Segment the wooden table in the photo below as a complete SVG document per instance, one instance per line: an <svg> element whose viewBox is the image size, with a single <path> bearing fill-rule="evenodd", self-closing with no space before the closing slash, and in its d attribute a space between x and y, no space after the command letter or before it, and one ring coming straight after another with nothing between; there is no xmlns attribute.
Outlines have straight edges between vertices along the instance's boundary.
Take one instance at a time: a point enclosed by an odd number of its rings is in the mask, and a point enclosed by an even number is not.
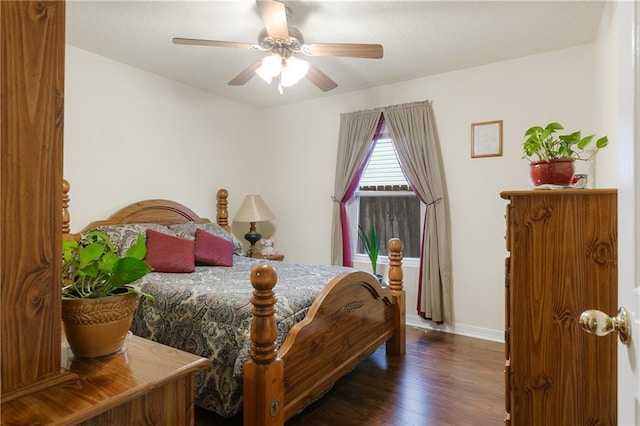
<svg viewBox="0 0 640 426"><path fill-rule="evenodd" d="M194 420L194 374L210 364L207 359L132 335L128 342L128 349L114 357L104 360L76 360L72 358L65 359L63 350L63 366L78 376L76 380L2 404L1 425L30 425L41 424L70 425L75 424L98 425L150 424L157 425L192 425Z"/></svg>
<svg viewBox="0 0 640 426"><path fill-rule="evenodd" d="M259 253L254 253L252 257L258 259L262 259L274 261L283 261L284 259L284 254L278 253L279 254L267 255L263 255Z"/></svg>

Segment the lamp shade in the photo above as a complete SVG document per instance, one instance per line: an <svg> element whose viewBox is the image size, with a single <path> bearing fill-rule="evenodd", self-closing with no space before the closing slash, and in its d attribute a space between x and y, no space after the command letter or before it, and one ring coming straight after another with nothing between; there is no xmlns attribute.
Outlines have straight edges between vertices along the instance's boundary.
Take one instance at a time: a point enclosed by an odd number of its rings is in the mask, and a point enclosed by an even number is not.
<svg viewBox="0 0 640 426"><path fill-rule="evenodd" d="M243 201L234 219L236 222L257 222L275 219L275 215L271 211L263 200L260 195L247 195Z"/></svg>

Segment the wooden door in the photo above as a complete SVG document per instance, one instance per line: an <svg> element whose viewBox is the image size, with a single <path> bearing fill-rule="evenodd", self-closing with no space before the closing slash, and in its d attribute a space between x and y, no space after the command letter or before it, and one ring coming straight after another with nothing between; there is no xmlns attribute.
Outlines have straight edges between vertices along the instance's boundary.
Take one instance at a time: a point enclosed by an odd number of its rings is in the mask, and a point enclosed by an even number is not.
<svg viewBox="0 0 640 426"><path fill-rule="evenodd" d="M640 85L640 51L637 47L640 43L640 2L617 2L606 6L614 8L614 24L618 36L617 93L618 99L616 137L619 152L618 179L620 189L619 200L619 239L620 253L618 291L618 306L627 308L632 321L631 327L632 337L628 347L618 343L618 421L620 425L640 425L640 310L640 157L639 153L640 129L640 94L637 89ZM616 312L607 312L610 316Z"/></svg>
<svg viewBox="0 0 640 426"><path fill-rule="evenodd" d="M510 368L509 387L510 420L512 425L551 425L616 424L616 335L597 337L583 332L578 322L579 314L588 309L597 309L607 312L617 312L617 195L615 190L566 190L562 191L527 191L502 193L511 202L508 208L509 271L508 340Z"/></svg>

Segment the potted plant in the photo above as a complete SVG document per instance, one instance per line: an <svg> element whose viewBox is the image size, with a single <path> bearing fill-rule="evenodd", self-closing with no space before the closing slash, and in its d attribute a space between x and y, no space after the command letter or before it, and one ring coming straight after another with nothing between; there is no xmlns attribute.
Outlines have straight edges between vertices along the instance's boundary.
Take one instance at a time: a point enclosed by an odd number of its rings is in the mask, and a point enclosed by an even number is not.
<svg viewBox="0 0 640 426"><path fill-rule="evenodd" d="M383 276L377 273L377 263L379 252L379 239L374 227L370 227L369 234L366 233L361 225L359 225L358 230L359 237L363 243L366 252L371 262L372 268L372 273L378 278L379 282L382 282Z"/></svg>
<svg viewBox="0 0 640 426"><path fill-rule="evenodd" d="M525 131L525 140L523 144L523 157L530 160L530 172L532 180L535 186L550 184L568 186L572 181L575 169L574 164L575 160L587 161L592 159L598 151L608 145L608 137L604 136L596 140L593 151L585 158L586 149L590 148L595 135L582 137L580 131L562 135L556 134L560 130L564 130L563 126L556 122L551 122L546 127L534 126Z"/></svg>
<svg viewBox="0 0 640 426"><path fill-rule="evenodd" d="M74 355L80 358L95 358L111 355L120 351L127 336L138 301L141 294L153 301L152 296L140 292L129 284L141 278L153 269L143 261L146 251L146 246L143 237L139 235L136 243L121 258L116 252L107 235L95 230L84 235L78 240L64 240L62 244L64 264L62 270L62 318L66 338Z"/></svg>

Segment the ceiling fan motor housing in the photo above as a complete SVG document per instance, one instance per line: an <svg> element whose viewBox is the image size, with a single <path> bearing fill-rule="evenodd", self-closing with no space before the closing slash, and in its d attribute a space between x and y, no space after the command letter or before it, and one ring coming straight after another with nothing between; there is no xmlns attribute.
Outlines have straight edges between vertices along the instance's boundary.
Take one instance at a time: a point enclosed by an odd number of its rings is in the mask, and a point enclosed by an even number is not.
<svg viewBox="0 0 640 426"><path fill-rule="evenodd" d="M260 48L268 51L282 48L287 49L293 52L301 52L304 44L304 39L301 31L293 27L288 27L289 37L287 40L274 38L268 35L266 28L261 30L258 37L258 44Z"/></svg>

